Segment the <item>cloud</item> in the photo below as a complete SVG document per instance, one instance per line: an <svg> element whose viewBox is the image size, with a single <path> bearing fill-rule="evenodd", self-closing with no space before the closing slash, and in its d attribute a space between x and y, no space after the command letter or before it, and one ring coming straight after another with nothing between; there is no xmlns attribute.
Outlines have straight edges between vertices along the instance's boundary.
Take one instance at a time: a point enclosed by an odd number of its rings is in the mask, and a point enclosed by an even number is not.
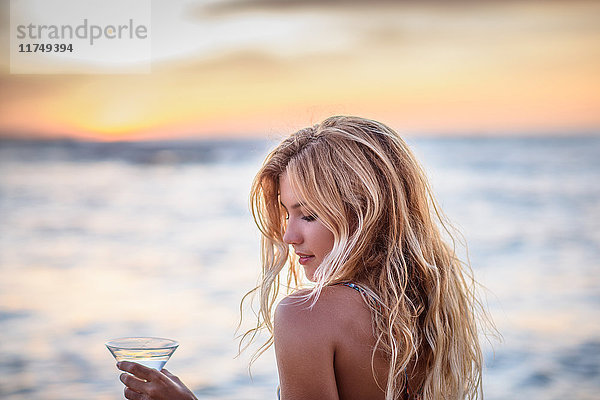
<svg viewBox="0 0 600 400"><path fill-rule="evenodd" d="M199 7L202 13L210 15L223 15L251 11L273 11L280 12L300 10L321 10L325 9L336 10L342 9L346 10L351 9L371 9L379 7L425 6L432 5L441 5L472 4L479 3L475 0L406 0L401 1L395 0L374 0L370 1L358 0L228 0L204 4Z"/></svg>
<svg viewBox="0 0 600 400"><path fill-rule="evenodd" d="M485 7L495 4L509 5L514 4L532 4L542 6L546 4L562 4L577 3L577 1L553 0L492 0L484 2L477 0L373 0L369 1L361 0L222 0L216 0L209 3L204 3L196 7L198 14L208 16L220 16L254 11L273 12L285 12L306 10L323 11L321 10L341 11L387 8L416 7L420 8L437 7L443 8L474 7Z"/></svg>
<svg viewBox="0 0 600 400"><path fill-rule="evenodd" d="M215 15L219 15L258 10L265 11L284 11L304 9L320 9L327 8L331 9L341 7L345 8L352 7L374 7L384 5L397 5L399 1L391 0L374 0L367 3L363 0L266 0L226 0L207 4L202 6L203 11L209 14Z"/></svg>

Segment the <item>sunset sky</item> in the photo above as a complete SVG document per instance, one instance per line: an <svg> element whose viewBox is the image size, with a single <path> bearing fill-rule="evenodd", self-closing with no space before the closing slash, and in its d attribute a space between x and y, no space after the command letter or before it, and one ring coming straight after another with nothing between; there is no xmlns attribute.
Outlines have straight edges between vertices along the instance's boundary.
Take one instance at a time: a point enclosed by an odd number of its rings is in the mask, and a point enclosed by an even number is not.
<svg viewBox="0 0 600 400"><path fill-rule="evenodd" d="M98 140L121 140L237 136L269 136L306 126L333 114L352 114L378 119L409 135L575 134L579 132L599 134L600 126L600 1L432 1L284 0L152 1L152 69L150 74L10 74L10 1L2 0L0 79L0 136L71 137Z"/></svg>

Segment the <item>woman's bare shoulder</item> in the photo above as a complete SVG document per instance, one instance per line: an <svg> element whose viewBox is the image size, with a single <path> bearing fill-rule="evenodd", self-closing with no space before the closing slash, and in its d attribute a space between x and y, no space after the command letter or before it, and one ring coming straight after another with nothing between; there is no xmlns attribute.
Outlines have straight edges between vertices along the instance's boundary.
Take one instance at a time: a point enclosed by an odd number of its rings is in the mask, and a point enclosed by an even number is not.
<svg viewBox="0 0 600 400"><path fill-rule="evenodd" d="M275 330L289 327L295 331L295 337L302 333L306 333L310 336L316 335L337 334L349 324L355 325L365 323L370 324L370 312L359 293L355 290L346 286L336 285L323 288L316 302L310 296L311 291L307 289L300 290L284 298L276 308L275 317Z"/></svg>
<svg viewBox="0 0 600 400"><path fill-rule="evenodd" d="M275 313L274 342L283 398L302 399L314 398L330 399L381 398L380 392L372 376L370 368L356 368L357 365L370 365L374 338L372 333L370 311L357 291L348 287L339 285L324 287L316 302L312 305L308 290L299 291L288 296L280 302ZM347 393L357 393L353 397Z"/></svg>
<svg viewBox="0 0 600 400"><path fill-rule="evenodd" d="M301 399L339 399L334 368L334 361L335 347L332 332L332 322L326 311L326 297L320 296L316 303L311 307L310 291L299 291L284 298L277 307L275 312L273 337L282 393L282 398Z"/></svg>

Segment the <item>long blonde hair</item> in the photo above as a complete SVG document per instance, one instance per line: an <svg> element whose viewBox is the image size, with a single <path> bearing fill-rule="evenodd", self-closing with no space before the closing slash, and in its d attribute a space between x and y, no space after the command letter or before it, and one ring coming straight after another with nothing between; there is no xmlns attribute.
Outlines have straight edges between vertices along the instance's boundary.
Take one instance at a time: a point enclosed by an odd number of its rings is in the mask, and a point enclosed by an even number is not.
<svg viewBox="0 0 600 400"><path fill-rule="evenodd" d="M454 244L448 223L436 203L423 170L407 145L394 130L376 121L356 117L336 116L292 134L268 155L253 183L250 199L252 214L261 233L262 276L259 285L249 293L257 293L260 300L257 325L241 338L253 340L259 330L266 329L271 333L270 339L257 351L257 357L272 344L273 312L282 285L289 290L301 286L301 272L283 239L286 226L285 213L279 202L279 176L286 171L292 188L303 202L334 235L334 247L315 272L315 286L310 293L315 302L324 286L342 282L359 282L380 305L370 304L376 344L373 354L380 350L390 365L384 389L388 400L401 398L407 387L407 374L417 360L425 366L425 378L417 396L426 399L452 399L477 398L481 393L482 353L478 337L478 325L483 309L475 294L475 285L469 266L458 259L453 248L442 237L441 228ZM287 264L287 276L281 273Z"/></svg>

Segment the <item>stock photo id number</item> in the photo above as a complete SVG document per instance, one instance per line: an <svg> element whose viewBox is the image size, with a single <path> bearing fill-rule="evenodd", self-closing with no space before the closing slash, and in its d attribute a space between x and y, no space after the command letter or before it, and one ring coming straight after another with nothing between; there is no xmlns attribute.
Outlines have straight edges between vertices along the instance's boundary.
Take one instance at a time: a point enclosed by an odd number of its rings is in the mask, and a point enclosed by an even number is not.
<svg viewBox="0 0 600 400"><path fill-rule="evenodd" d="M49 74L150 73L151 41L151 0L107 0L100 2L82 2L75 0L10 0L10 38L11 42L10 65L10 74Z"/></svg>

